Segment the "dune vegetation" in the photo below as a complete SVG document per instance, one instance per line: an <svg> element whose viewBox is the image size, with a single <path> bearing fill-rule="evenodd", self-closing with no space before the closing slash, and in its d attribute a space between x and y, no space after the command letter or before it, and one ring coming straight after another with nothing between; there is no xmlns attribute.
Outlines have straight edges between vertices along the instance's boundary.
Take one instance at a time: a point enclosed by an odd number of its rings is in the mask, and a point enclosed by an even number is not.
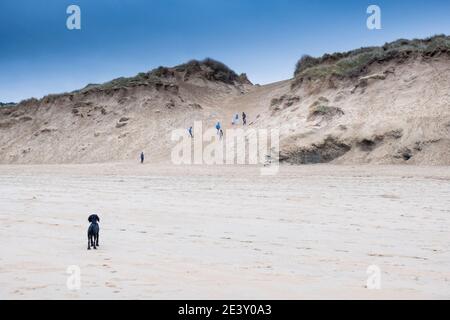
<svg viewBox="0 0 450 320"><path fill-rule="evenodd" d="M400 60L418 56L427 57L432 57L443 54L450 54L450 36L442 35L439 35L424 39L417 39L411 40L401 39L384 45L379 47L366 47L342 53L325 54L321 57L313 57L305 54L297 63L294 74L296 80L325 78L331 76L342 78L356 77L364 74L368 67L373 63L377 62L381 63L397 59Z"/></svg>

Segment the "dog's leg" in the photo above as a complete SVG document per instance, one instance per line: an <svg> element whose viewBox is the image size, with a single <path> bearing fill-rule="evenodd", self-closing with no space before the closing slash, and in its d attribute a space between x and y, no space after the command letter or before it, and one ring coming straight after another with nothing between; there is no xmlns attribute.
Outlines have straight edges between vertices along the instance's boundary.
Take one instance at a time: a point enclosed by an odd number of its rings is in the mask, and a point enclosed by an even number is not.
<svg viewBox="0 0 450 320"><path fill-rule="evenodd" d="M96 236L94 233L92 236L92 245L95 251L97 249L96 244Z"/></svg>
<svg viewBox="0 0 450 320"><path fill-rule="evenodd" d="M90 250L91 249L91 245L90 247L91 243L90 235L88 235L88 248L86 249Z"/></svg>
<svg viewBox="0 0 450 320"><path fill-rule="evenodd" d="M96 246L99 246L99 233L97 233L96 236Z"/></svg>

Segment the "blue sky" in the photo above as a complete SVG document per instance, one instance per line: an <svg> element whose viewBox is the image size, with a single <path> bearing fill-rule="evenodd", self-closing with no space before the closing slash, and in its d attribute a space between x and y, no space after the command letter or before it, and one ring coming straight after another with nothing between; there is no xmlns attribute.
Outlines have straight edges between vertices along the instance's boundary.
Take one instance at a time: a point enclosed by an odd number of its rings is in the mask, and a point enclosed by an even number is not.
<svg viewBox="0 0 450 320"><path fill-rule="evenodd" d="M161 65L168 66L177 65L193 58L198 59L209 57L222 61L238 72L246 72L253 82L262 84L290 78L297 60L304 54L319 55L373 45L378 45L400 38L420 38L442 33L450 35L450 0L288 0L51 0L0 0L0 102L18 101L22 99L78 89L89 83L100 83L122 76L131 76ZM368 30L366 26L366 9L371 4L380 5L382 12L382 30ZM70 31L66 27L66 9L71 4L80 5L82 29Z"/></svg>

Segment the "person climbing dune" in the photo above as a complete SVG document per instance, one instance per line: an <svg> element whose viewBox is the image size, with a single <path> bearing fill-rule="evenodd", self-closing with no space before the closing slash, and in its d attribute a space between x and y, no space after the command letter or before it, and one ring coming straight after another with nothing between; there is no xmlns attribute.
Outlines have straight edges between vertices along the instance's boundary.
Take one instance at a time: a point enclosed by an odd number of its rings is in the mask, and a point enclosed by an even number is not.
<svg viewBox="0 0 450 320"><path fill-rule="evenodd" d="M232 120L232 125L238 124L239 120L239 114L236 113L233 117Z"/></svg>
<svg viewBox="0 0 450 320"><path fill-rule="evenodd" d="M220 134L221 129L221 125L220 122L217 122L216 125L217 134Z"/></svg>

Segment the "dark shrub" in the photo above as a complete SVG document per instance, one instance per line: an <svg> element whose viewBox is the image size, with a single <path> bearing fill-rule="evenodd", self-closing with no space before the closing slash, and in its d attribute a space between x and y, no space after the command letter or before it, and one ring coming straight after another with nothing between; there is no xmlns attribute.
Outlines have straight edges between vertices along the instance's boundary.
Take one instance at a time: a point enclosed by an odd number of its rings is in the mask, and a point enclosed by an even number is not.
<svg viewBox="0 0 450 320"><path fill-rule="evenodd" d="M296 75L309 68L317 65L322 62L320 58L315 58L309 55L303 55L296 65L295 74ZM325 55L324 58L329 58L330 55Z"/></svg>

